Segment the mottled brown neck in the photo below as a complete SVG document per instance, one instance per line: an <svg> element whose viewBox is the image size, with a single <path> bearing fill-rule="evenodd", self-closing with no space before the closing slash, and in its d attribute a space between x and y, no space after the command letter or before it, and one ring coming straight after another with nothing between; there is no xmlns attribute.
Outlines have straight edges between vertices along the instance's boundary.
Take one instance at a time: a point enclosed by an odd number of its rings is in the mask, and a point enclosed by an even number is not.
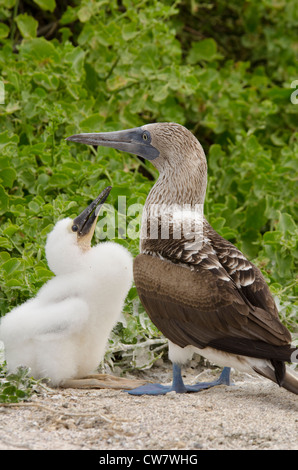
<svg viewBox="0 0 298 470"><path fill-rule="evenodd" d="M202 165L200 161L189 161L191 162L186 162L182 165L175 168L168 168L160 173L160 176L151 190L146 200L146 207L150 204L189 204L193 205L198 204L204 204L207 182L207 165Z"/></svg>
<svg viewBox="0 0 298 470"><path fill-rule="evenodd" d="M183 230L181 230L181 236L177 237L177 230L175 230L172 214L173 207L186 211L189 209L195 212L195 217L203 220L203 208L207 182L207 165L202 159L194 158L190 158L175 168L170 167L166 167L166 170L162 169L159 177L149 194L146 200L143 214L140 246L141 252L160 252L161 243L165 250L174 250L186 242ZM168 224L169 226L169 238L162 236L163 228ZM159 215L156 215L156 207ZM174 209L175 214L178 212Z"/></svg>

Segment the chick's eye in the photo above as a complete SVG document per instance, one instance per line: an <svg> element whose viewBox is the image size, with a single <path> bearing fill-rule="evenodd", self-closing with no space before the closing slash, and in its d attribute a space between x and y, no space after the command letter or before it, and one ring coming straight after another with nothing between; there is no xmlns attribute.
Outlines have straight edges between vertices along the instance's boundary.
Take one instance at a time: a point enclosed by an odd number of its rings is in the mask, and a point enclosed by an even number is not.
<svg viewBox="0 0 298 470"><path fill-rule="evenodd" d="M72 231L75 232L79 231L78 230L78 226L77 225L73 225L72 227Z"/></svg>

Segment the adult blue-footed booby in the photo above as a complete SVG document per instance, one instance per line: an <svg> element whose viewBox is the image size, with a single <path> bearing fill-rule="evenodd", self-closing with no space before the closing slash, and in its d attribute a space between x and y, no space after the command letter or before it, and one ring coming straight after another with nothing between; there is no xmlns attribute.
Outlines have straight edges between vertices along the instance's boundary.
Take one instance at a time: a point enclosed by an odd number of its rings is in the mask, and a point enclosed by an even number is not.
<svg viewBox="0 0 298 470"><path fill-rule="evenodd" d="M135 388L138 382L101 374L87 375L93 374L103 357L110 332L119 317L127 294L131 286L133 276L131 255L124 247L112 242L102 242L91 248L91 241L95 228L100 209L112 187L108 187L75 219L66 218L57 222L53 230L48 236L46 246L46 255L49 267L56 275L39 290L36 297L13 309L1 319L0 330L0 339L4 342L7 365L10 371L21 365L29 366L32 374L35 378L49 378L52 386L87 388Z"/></svg>
<svg viewBox="0 0 298 470"><path fill-rule="evenodd" d="M215 232L203 215L203 207L207 182L207 164L203 149L192 133L182 126L174 123L155 123L132 129L115 132L73 135L68 140L99 146L105 146L132 153L151 161L159 172L159 177L149 194L146 201L143 215L139 255L134 259L134 278L139 296L151 320L169 340L169 356L173 364L173 384L169 387L158 384L148 384L128 393L135 394L163 394L173 390L179 392L196 391L223 383L229 384L230 366L242 371L256 372L294 393L298 394L298 379L286 365L296 353L291 343L291 335L279 319L277 309L268 287L261 273L235 246ZM224 367L220 379L210 383L201 383L191 386L183 384L180 368L195 352Z"/></svg>

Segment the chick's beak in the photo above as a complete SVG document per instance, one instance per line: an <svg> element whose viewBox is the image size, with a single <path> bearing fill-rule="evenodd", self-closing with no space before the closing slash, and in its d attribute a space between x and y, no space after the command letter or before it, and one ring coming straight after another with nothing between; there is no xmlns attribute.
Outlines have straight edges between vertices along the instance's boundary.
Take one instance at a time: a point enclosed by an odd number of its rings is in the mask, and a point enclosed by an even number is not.
<svg viewBox="0 0 298 470"><path fill-rule="evenodd" d="M77 233L77 241L80 247L84 250L89 249L91 245L91 241L93 236L96 224L100 210L107 198L112 188L113 187L109 186L104 189L94 201L78 216L73 220L72 231Z"/></svg>

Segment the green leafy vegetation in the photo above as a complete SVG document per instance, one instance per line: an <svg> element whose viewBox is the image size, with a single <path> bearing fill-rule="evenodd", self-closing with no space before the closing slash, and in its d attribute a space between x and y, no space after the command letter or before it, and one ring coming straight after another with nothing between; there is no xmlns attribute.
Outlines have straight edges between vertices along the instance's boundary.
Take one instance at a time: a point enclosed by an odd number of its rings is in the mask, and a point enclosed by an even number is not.
<svg viewBox="0 0 298 470"><path fill-rule="evenodd" d="M0 79L4 83L5 98L0 110L0 315L34 295L52 275L47 266L44 251L46 237L57 220L66 216L73 217L109 183L114 187L109 200L117 216L114 240L125 245L135 256L138 252L138 238L123 237L124 223L117 196L126 196L126 207L143 203L158 174L149 163L112 149L94 148L66 142L64 138L75 133L117 130L157 121L173 121L184 125L197 135L208 157L209 179L205 211L207 218L219 233L237 245L263 272L278 303L282 320L295 335L297 331L296 265L297 261L297 105L291 101L292 83L297 78L297 40L295 31L298 21L294 0L211 1L103 0L62 1L48 0L0 0ZM148 367L164 350L163 338L147 317L138 299L136 289L131 288L122 319L113 331L107 356L108 365L118 364L124 368ZM126 224L135 221L136 214L127 215ZM97 228L95 241L99 241L100 234Z"/></svg>
<svg viewBox="0 0 298 470"><path fill-rule="evenodd" d="M28 368L24 367L20 367L13 373L8 373L5 363L0 363L0 403L16 403L20 401L24 401L28 400L37 389L39 384L39 382L34 379L30 376L30 372Z"/></svg>

